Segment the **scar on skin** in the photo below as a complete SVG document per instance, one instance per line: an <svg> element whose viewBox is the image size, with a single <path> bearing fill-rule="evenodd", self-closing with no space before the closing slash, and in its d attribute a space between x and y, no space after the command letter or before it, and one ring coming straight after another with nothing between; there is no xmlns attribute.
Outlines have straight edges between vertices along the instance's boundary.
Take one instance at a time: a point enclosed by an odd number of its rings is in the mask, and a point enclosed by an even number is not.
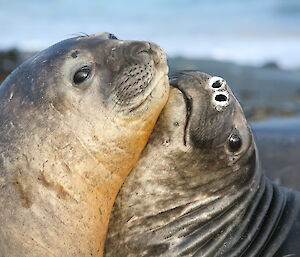
<svg viewBox="0 0 300 257"><path fill-rule="evenodd" d="M39 182L45 187L50 190L54 191L56 194L58 198L65 200L70 198L70 194L63 188L64 187L51 181L46 178L43 172L40 172L40 175L38 177Z"/></svg>

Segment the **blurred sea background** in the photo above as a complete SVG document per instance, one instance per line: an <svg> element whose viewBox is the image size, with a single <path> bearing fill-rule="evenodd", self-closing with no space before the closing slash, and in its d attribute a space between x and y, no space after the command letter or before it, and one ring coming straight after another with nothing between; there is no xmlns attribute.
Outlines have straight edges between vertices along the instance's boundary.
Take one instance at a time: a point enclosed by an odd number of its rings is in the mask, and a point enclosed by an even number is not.
<svg viewBox="0 0 300 257"><path fill-rule="evenodd" d="M171 71L186 69L197 69L215 75L223 76L228 82L241 102L248 118L252 120L262 120L275 116L293 116L300 113L300 0L294 0L172 0L160 0L144 1L132 0L126 1L116 0L112 1L96 0L83 1L77 0L0 0L0 81L4 79L12 69L34 53L64 39L75 36L81 33L111 32L121 39L149 40L160 44L168 54Z"/></svg>
<svg viewBox="0 0 300 257"><path fill-rule="evenodd" d="M259 65L274 61L284 68L300 68L300 0L294 0L160 0L144 1L132 0L126 1L116 0L112 1L94 0L85 1L75 0L0 0L0 25L1 33L0 48L5 49L13 47L28 51L40 50L61 40L79 32L92 33L99 31L110 31L122 39L129 39L150 40L161 44L166 50L170 56L203 57L224 61L233 61L238 63Z"/></svg>
<svg viewBox="0 0 300 257"><path fill-rule="evenodd" d="M91 0L87 1L73 0L0 0L0 83L17 66L37 52L61 40L84 33L111 32L121 39L148 40L160 44L167 52L171 72L184 69L195 69L225 78L242 105L246 116L251 122L255 132L263 163L263 168L283 170L285 175L282 179L290 178L291 186L300 189L300 183L295 184L299 175L300 165L299 161L300 151L300 0L154 0L150 1L126 0ZM274 174L268 174L275 179L279 179Z"/></svg>

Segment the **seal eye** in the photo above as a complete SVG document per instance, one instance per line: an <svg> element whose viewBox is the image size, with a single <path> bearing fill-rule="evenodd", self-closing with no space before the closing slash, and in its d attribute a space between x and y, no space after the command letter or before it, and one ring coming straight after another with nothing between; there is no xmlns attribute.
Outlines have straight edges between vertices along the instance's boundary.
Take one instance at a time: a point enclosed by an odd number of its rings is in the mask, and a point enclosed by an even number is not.
<svg viewBox="0 0 300 257"><path fill-rule="evenodd" d="M84 66L75 73L73 79L74 83L77 85L85 81L88 77L90 73L90 67L86 66Z"/></svg>
<svg viewBox="0 0 300 257"><path fill-rule="evenodd" d="M233 133L230 137L228 143L229 146L229 150L232 152L236 152L240 149L242 145L242 141L240 137L237 133Z"/></svg>

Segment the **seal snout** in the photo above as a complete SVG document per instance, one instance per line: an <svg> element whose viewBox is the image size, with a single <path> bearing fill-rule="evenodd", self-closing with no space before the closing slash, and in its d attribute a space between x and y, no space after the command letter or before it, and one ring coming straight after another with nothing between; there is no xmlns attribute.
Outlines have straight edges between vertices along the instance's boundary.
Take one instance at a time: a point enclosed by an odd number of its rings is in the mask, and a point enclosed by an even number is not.
<svg viewBox="0 0 300 257"><path fill-rule="evenodd" d="M144 59L145 58L149 58L153 60L154 65L159 65L161 64L165 66L166 62L166 55L162 48L154 43L148 42L138 42L136 46L135 44L132 48L132 54L138 58Z"/></svg>
<svg viewBox="0 0 300 257"><path fill-rule="evenodd" d="M208 87L209 86L208 90L211 90L212 94L212 104L215 109L219 112L223 111L229 104L230 100L230 96L228 92L228 89L226 81L223 78L214 76L209 79Z"/></svg>
<svg viewBox="0 0 300 257"><path fill-rule="evenodd" d="M110 98L112 101L114 108L117 106L119 110L129 114L141 112L147 108L149 108L149 105L157 101L163 106L167 98L169 85L167 75L168 69L165 52L156 44L144 41L121 41L116 43L116 52L122 59L117 61L117 66L119 73L113 78Z"/></svg>
<svg viewBox="0 0 300 257"><path fill-rule="evenodd" d="M207 108L213 111L221 112L226 110L230 103L232 94L226 82L223 78L215 76L212 77L200 72L185 71L177 74L174 74L171 78L170 83L172 86L177 88L185 94L187 98L194 98L203 108Z"/></svg>
<svg viewBox="0 0 300 257"><path fill-rule="evenodd" d="M150 53L152 56L153 60L156 65L158 65L162 63L165 64L166 62L166 55L162 48L159 46L153 43L149 43L150 45Z"/></svg>

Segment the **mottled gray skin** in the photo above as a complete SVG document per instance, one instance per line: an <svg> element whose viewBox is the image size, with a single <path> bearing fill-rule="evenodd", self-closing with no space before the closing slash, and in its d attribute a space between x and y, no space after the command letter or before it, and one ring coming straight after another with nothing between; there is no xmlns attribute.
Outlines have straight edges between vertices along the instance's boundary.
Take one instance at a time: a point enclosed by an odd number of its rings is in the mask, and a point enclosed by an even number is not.
<svg viewBox="0 0 300 257"><path fill-rule="evenodd" d="M111 216L105 250L105 257L126 256L150 256L173 257L179 256L224 257L260 256L267 257L300 253L300 221L299 217L300 193L274 185L265 177L260 168L256 147L249 127L239 104L224 80L199 72L182 72L169 81L175 88L171 88L168 102L161 114L153 133L137 165L126 180L119 193ZM241 147L233 149L228 140L233 134L238 135L242 141ZM220 84L213 84L217 79Z"/></svg>
<svg viewBox="0 0 300 257"><path fill-rule="evenodd" d="M167 75L168 70L165 55L157 45L146 42L117 40L112 34L105 33L73 38L58 43L41 52L15 70L3 83L0 89L0 257L93 256L102 256L105 236L109 217L115 197L124 180L136 162L151 133L158 116L167 100L169 85ZM79 84L74 77L83 66L90 71Z"/></svg>

